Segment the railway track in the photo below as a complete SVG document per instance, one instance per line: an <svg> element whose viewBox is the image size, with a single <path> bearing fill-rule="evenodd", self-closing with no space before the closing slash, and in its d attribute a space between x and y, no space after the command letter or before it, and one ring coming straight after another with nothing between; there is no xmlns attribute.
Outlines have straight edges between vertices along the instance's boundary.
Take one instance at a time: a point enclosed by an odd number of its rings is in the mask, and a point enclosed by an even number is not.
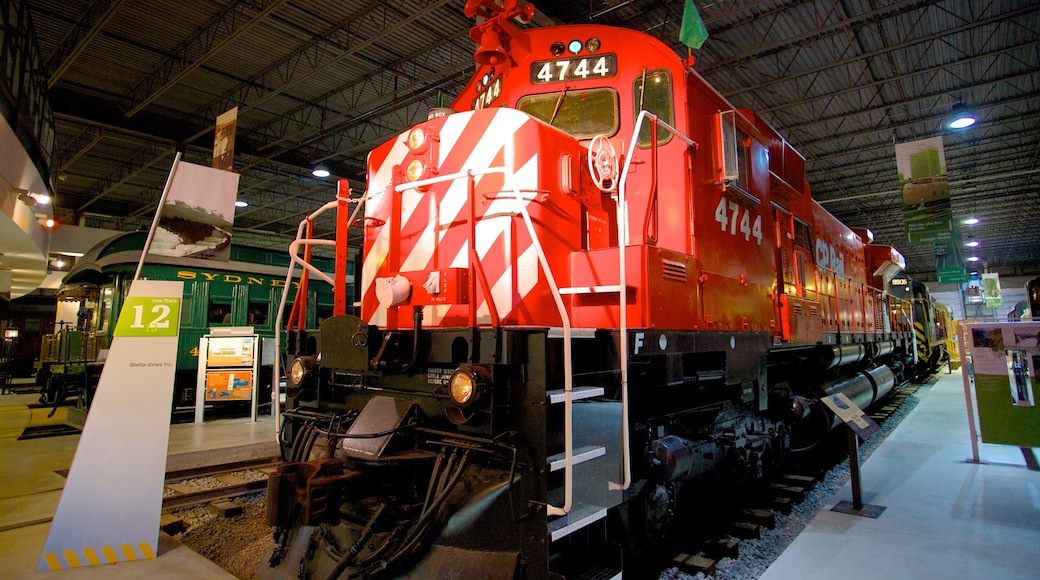
<svg viewBox="0 0 1040 580"><path fill-rule="evenodd" d="M280 461L274 459L221 465L177 472L167 474L163 496L163 509L168 510L193 506L262 491L266 489L268 475L274 472Z"/></svg>
<svg viewBox="0 0 1040 580"><path fill-rule="evenodd" d="M833 451L824 454L821 459L810 462L793 462L786 470L779 472L753 488L738 502L729 504L723 514L715 513L713 524L706 529L675 538L649 558L656 563L649 566L657 571L645 570L643 576L673 579L682 579L697 575L731 578L748 577L747 571L733 572L737 569L744 570L747 563L741 562L743 548L747 546L752 558L762 558L766 552L774 551L768 562L761 562L761 572L779 554L815 513L830 496L844 485L848 474L837 474L847 467L847 450L843 437L834 437ZM923 384L905 384L895 389L881 405L870 411L869 416L880 425L885 437L906 413L899 413L910 397L922 387L934 382L934 378ZM803 500L814 505L802 506ZM793 511L806 513L792 516ZM762 543L770 544L764 550ZM818 497L806 500L809 495Z"/></svg>

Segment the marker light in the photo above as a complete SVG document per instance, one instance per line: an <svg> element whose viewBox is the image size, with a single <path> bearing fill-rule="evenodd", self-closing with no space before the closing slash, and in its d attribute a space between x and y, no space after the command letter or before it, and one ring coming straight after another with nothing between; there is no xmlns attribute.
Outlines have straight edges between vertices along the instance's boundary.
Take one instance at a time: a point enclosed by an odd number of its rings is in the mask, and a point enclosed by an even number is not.
<svg viewBox="0 0 1040 580"><path fill-rule="evenodd" d="M601 46L600 40L596 37L592 37L586 41L585 46L586 50L593 53L599 50Z"/></svg>
<svg viewBox="0 0 1040 580"><path fill-rule="evenodd" d="M568 43L568 50L573 54L578 54L581 50L584 44L579 40L573 40Z"/></svg>

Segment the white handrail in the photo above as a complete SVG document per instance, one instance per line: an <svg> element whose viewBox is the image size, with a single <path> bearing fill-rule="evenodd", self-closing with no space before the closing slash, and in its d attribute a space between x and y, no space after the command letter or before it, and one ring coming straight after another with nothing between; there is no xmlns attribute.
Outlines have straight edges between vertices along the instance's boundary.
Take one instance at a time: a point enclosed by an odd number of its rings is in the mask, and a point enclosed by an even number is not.
<svg viewBox="0 0 1040 580"><path fill-rule="evenodd" d="M621 445L622 449L622 482L610 482L610 490L627 490L631 484L631 454L629 434L628 368L626 254L628 242L628 215L626 201L626 184L640 130L644 119L648 118L684 141L690 146L694 146L695 142L680 133L670 125L646 110L642 110L638 115L625 159L625 163L619 181L617 204L619 259L619 343L621 375L622 421ZM655 142L649 146L658 147Z"/></svg>
<svg viewBox="0 0 1040 580"><path fill-rule="evenodd" d="M272 372L272 411L276 441L281 445L280 394L280 385L281 381L280 368L281 355L280 348L280 336L282 328L284 310L293 277L295 264L299 264L318 275L329 284L334 286L334 279L321 272L310 264L303 261L298 255L298 250L301 245L334 245L336 241L326 240L303 239L304 234L307 223L311 222L326 211L338 206L340 199L328 202L301 220L298 229L296 240L290 243L288 250L290 258L287 274L280 302L276 314L274 338L275 344L275 355ZM352 223L369 197L367 191L360 199L347 201L356 201L357 205L351 215L348 223Z"/></svg>

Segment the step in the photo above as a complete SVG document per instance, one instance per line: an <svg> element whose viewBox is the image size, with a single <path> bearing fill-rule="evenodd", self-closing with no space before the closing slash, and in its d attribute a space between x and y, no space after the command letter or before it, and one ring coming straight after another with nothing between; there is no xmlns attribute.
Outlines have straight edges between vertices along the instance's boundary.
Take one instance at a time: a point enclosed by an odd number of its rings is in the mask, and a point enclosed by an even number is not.
<svg viewBox="0 0 1040 580"><path fill-rule="evenodd" d="M571 394L571 400L573 401L601 396L605 393L603 387L580 386L582 387L572 387ZM551 390L546 393L549 399L550 404L559 404L565 402L565 390L560 389L556 390Z"/></svg>
<svg viewBox="0 0 1040 580"><path fill-rule="evenodd" d="M576 465L605 455L606 451L605 447L599 446L584 446L573 449L572 464ZM557 471L565 467L566 459L565 453L559 453L548 457L547 460L551 472Z"/></svg>
<svg viewBox="0 0 1040 580"><path fill-rule="evenodd" d="M555 541L569 535L606 517L607 513L607 508L592 505L588 505L573 509L567 515L561 516L553 520L548 523L548 530L551 541Z"/></svg>

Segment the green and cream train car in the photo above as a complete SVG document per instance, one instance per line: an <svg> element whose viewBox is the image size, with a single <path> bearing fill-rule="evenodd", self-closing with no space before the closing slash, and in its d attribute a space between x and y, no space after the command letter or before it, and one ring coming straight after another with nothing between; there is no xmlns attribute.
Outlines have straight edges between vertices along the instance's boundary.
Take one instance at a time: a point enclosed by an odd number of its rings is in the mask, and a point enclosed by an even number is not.
<svg viewBox="0 0 1040 580"><path fill-rule="evenodd" d="M272 250L231 245L230 261L222 261L149 255L140 275L143 279L180 281L184 282L173 406L174 416L193 409L195 402L199 339L214 328L232 326L252 326L256 335L273 339L276 316L285 284L289 258L285 250ZM87 402L98 377L124 299L132 281L146 238L146 232L135 232L116 236L98 244L77 261L76 265L64 278L57 295L58 303L54 334L43 336L37 381L41 386L41 402L56 403L73 394L81 394ZM310 327L333 314L333 289L325 283L307 284L305 323ZM270 367L258 380L260 401L270 395ZM299 284L300 268L296 269L284 317L287 321ZM353 296L353 275L348 275L347 296ZM331 270L331 263L317 266Z"/></svg>

